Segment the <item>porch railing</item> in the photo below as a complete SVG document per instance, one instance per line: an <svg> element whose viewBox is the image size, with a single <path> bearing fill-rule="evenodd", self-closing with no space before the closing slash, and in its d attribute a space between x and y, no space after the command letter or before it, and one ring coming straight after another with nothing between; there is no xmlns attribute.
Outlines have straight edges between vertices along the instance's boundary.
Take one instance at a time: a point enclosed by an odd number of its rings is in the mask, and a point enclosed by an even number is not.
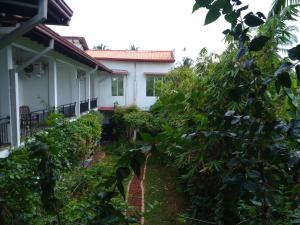
<svg viewBox="0 0 300 225"><path fill-rule="evenodd" d="M44 109L30 112L22 113L20 113L20 123L21 133L21 137L25 137L29 136L38 131L46 127L45 121L50 114L54 112L54 108L46 108L48 109Z"/></svg>
<svg viewBox="0 0 300 225"><path fill-rule="evenodd" d="M57 108L58 112L59 113L64 115L64 117L68 118L76 116L76 102L68 104L66 104L62 105Z"/></svg>
<svg viewBox="0 0 300 225"><path fill-rule="evenodd" d="M9 116L5 118L0 118L0 147L3 147L10 144L9 137L9 130L10 122L10 118Z"/></svg>
<svg viewBox="0 0 300 225"><path fill-rule="evenodd" d="M81 101L80 104L80 113L83 113L88 111L89 109L89 100L83 100L85 101Z"/></svg>
<svg viewBox="0 0 300 225"><path fill-rule="evenodd" d="M90 105L91 109L97 108L98 104L97 106L97 98L92 98L90 101Z"/></svg>

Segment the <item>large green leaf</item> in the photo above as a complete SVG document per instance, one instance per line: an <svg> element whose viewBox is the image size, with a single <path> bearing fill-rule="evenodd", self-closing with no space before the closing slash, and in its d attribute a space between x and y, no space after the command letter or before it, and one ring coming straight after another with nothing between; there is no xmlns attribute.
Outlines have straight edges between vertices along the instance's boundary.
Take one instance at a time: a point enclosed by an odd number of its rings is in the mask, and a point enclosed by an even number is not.
<svg viewBox="0 0 300 225"><path fill-rule="evenodd" d="M220 11L213 8L214 9L209 10L206 16L205 23L205 25L207 25L217 20L221 15Z"/></svg>
<svg viewBox="0 0 300 225"><path fill-rule="evenodd" d="M197 11L198 9L204 7L208 8L209 6L213 1L214 0L196 0L196 1L193 7L193 12Z"/></svg>
<svg viewBox="0 0 300 225"><path fill-rule="evenodd" d="M300 81L300 65L297 65L295 69L296 69L297 79L299 83Z"/></svg>
<svg viewBox="0 0 300 225"><path fill-rule="evenodd" d="M278 80L281 86L288 88L292 87L291 86L291 82L292 84L290 76L288 72L284 72L280 74L279 73Z"/></svg>
<svg viewBox="0 0 300 225"><path fill-rule="evenodd" d="M261 25L265 22L262 19L257 16L256 16L252 14L248 14L243 18L245 19L245 23L250 27L256 27Z"/></svg>
<svg viewBox="0 0 300 225"><path fill-rule="evenodd" d="M127 167L119 167L116 172L117 179L120 181L121 181L126 178L130 175L130 169Z"/></svg>
<svg viewBox="0 0 300 225"><path fill-rule="evenodd" d="M288 55L290 59L294 61L296 60L300 60L300 45L297 45L297 46L288 50Z"/></svg>
<svg viewBox="0 0 300 225"><path fill-rule="evenodd" d="M250 42L249 47L249 51L260 51L266 44L269 40L271 38L264 36L258 36L260 37L256 37Z"/></svg>

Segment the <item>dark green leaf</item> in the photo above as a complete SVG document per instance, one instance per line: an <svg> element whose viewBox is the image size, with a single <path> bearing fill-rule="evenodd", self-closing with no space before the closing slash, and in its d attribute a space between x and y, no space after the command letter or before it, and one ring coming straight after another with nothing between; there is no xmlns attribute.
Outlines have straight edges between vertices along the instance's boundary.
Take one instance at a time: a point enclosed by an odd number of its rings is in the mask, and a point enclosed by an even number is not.
<svg viewBox="0 0 300 225"><path fill-rule="evenodd" d="M295 69L296 69L296 73L298 82L300 82L300 65L297 65Z"/></svg>
<svg viewBox="0 0 300 225"><path fill-rule="evenodd" d="M238 15L234 12L232 12L230 13L225 15L225 20L230 23L234 26L237 22Z"/></svg>
<svg viewBox="0 0 300 225"><path fill-rule="evenodd" d="M130 175L130 169L127 167L119 167L116 172L117 179L120 181L121 181L126 178Z"/></svg>
<svg viewBox="0 0 300 225"><path fill-rule="evenodd" d="M237 87L238 88L233 88L229 90L229 95L231 99L237 102L240 102L241 100L242 92L241 88Z"/></svg>
<svg viewBox="0 0 300 225"><path fill-rule="evenodd" d="M245 10L249 8L249 5L245 5L247 6L244 6L238 9L237 12L240 13L240 12Z"/></svg>
<svg viewBox="0 0 300 225"><path fill-rule="evenodd" d="M288 50L288 55L290 59L294 61L296 60L300 60L300 45L297 45L297 46Z"/></svg>
<svg viewBox="0 0 300 225"><path fill-rule="evenodd" d="M207 9L213 1L214 0L196 0L196 1L193 7L193 12L194 12L200 8L206 7Z"/></svg>
<svg viewBox="0 0 300 225"><path fill-rule="evenodd" d="M227 35L228 34L232 31L229 29L227 29L223 31L223 34Z"/></svg>
<svg viewBox="0 0 300 225"><path fill-rule="evenodd" d="M220 11L218 10L213 9L209 10L206 16L205 21L205 25L207 25L217 20L221 15Z"/></svg>
<svg viewBox="0 0 300 225"><path fill-rule="evenodd" d="M258 12L256 13L260 18L265 19L266 19L265 15L261 12Z"/></svg>
<svg viewBox="0 0 300 225"><path fill-rule="evenodd" d="M281 86L288 88L292 87L291 86L291 80L290 76L288 72L284 72L282 73L278 76L278 80Z"/></svg>
<svg viewBox="0 0 300 225"><path fill-rule="evenodd" d="M126 198L124 188L123 183L121 182L117 182L117 187L119 191L123 197L125 200Z"/></svg>
<svg viewBox="0 0 300 225"><path fill-rule="evenodd" d="M279 80L276 80L275 83L275 87L278 94L279 94L281 87Z"/></svg>
<svg viewBox="0 0 300 225"><path fill-rule="evenodd" d="M262 19L252 14L248 14L243 18L245 19L245 23L250 27L256 27L261 25L265 22Z"/></svg>
<svg viewBox="0 0 300 225"><path fill-rule="evenodd" d="M258 36L260 37L256 37L253 39L252 40L249 45L249 51L260 51L266 44L269 40L271 38L264 36Z"/></svg>
<svg viewBox="0 0 300 225"><path fill-rule="evenodd" d="M130 163L130 165L136 176L138 177L140 176L141 168L142 165L139 160L135 159L132 159Z"/></svg>

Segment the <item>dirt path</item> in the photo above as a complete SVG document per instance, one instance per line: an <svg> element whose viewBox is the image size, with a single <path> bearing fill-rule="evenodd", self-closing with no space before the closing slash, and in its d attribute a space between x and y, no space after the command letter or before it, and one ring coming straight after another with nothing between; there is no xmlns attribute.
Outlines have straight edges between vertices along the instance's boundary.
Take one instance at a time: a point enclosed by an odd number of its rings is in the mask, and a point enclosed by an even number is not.
<svg viewBox="0 0 300 225"><path fill-rule="evenodd" d="M139 218L139 224L142 225L144 224L144 217L140 216L140 214L144 212L144 186L143 182L145 178L145 176L147 161L149 155L145 155L146 158L145 163L141 168L140 176L139 177L135 176L132 178L128 185L128 197L127 201L129 206L131 206L135 208L136 213L132 212L128 212L128 215L134 215L138 214Z"/></svg>

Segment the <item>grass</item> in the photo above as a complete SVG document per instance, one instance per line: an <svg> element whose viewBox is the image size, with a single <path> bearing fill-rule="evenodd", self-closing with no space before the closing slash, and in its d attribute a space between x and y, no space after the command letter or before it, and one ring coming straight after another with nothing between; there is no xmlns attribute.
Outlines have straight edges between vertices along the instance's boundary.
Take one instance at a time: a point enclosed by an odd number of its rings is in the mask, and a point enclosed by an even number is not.
<svg viewBox="0 0 300 225"><path fill-rule="evenodd" d="M180 224L177 219L179 213L184 213L185 209L184 199L183 194L179 192L179 186L176 177L176 173L172 169L168 168L159 162L160 161L156 157L150 156L148 159L146 174L144 183L145 191L145 225L176 225Z"/></svg>

